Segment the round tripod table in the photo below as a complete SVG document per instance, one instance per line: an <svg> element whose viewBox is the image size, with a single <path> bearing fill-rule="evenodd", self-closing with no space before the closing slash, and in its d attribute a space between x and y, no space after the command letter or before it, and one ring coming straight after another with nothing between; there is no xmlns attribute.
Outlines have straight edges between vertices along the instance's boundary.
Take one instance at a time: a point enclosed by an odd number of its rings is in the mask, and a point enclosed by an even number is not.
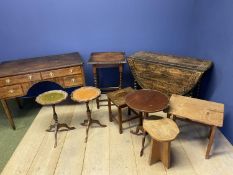
<svg viewBox="0 0 233 175"><path fill-rule="evenodd" d="M89 102L99 97L101 93L100 89L94 87L88 86L90 87L82 87L72 92L71 99L74 101L78 102L82 102L86 103L86 107L87 109L86 111L88 120L84 120L84 122L80 125L87 126L86 131L86 135L85 142L87 142L88 138L88 132L90 127L92 123L95 123L101 126L101 127L105 127L107 126L102 124L98 121L100 120L95 120L91 118L91 111L89 107Z"/></svg>
<svg viewBox="0 0 233 175"><path fill-rule="evenodd" d="M131 93L126 96L125 101L128 106L132 109L139 111L140 120L135 132L131 131L131 133L138 135L140 134L138 134L140 130L143 131L143 126L142 128L143 122L143 118L144 118L148 117L148 113L152 113L161 111L167 108L169 100L167 96L159 91L146 89L142 89Z"/></svg>
<svg viewBox="0 0 233 175"><path fill-rule="evenodd" d="M37 95L36 102L42 105L51 105L53 109L53 114L54 124L50 125L49 129L45 130L48 132L55 132L55 140L54 149L57 145L57 132L58 132L60 128L64 127L68 130L72 130L76 128L74 127L70 127L66 124L64 123L60 123L58 122L58 118L57 114L55 110L55 105L63 101L67 98L67 93L65 91L59 90L53 90L42 93L38 97Z"/></svg>

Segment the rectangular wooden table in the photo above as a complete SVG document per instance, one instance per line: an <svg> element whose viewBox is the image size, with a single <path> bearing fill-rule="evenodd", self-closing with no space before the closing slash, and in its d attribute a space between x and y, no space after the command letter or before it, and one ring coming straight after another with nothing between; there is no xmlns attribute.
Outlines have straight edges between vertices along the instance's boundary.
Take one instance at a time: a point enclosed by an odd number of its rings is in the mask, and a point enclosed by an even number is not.
<svg viewBox="0 0 233 175"><path fill-rule="evenodd" d="M50 81L55 82L65 88L77 86L84 86L85 82L83 66L83 62L78 52L60 55L56 55L40 57L35 58L21 59L12 61L8 61L0 63L0 97L2 105L4 109L5 113L12 128L15 129L15 125L12 116L11 112L7 104L7 99L25 96L32 85L42 81Z"/></svg>
<svg viewBox="0 0 233 175"><path fill-rule="evenodd" d="M209 142L207 148L206 155L206 159L208 159L212 144L213 144L215 132L217 127L222 127L223 125L224 113L224 104L202 100L194 98L186 97L178 95L173 94L170 99L169 106L169 110L168 114L178 118L185 119L189 119L189 120L210 126Z"/></svg>
<svg viewBox="0 0 233 175"><path fill-rule="evenodd" d="M109 91L120 89L121 89L122 85L122 81L123 65L124 64L126 63L125 57L125 53L123 52L92 52L88 64L91 64L93 69L94 81L95 88L96 87L100 88L99 85L99 80L98 78L97 69L104 68L114 67L118 67L119 73L119 86L117 87L112 87L102 88L100 89L104 92ZM97 102L97 106L98 110L100 106L99 102L102 101L107 101L105 100L99 100L99 98L98 97L96 101Z"/></svg>

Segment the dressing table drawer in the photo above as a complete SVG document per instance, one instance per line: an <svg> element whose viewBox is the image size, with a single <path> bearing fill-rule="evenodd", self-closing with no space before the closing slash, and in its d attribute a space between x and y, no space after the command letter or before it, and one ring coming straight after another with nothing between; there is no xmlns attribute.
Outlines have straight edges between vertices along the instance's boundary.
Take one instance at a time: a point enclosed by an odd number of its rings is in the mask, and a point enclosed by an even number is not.
<svg viewBox="0 0 233 175"><path fill-rule="evenodd" d="M53 70L49 71L41 72L41 75L43 79L49 79L58 77L62 77L64 76L78 74L82 72L80 66L75 66L77 67L72 67L60 69Z"/></svg>
<svg viewBox="0 0 233 175"><path fill-rule="evenodd" d="M12 85L14 86L9 86L1 87L0 90L0 98L2 99L15 97L22 96L24 95L23 91L21 87L21 85Z"/></svg>

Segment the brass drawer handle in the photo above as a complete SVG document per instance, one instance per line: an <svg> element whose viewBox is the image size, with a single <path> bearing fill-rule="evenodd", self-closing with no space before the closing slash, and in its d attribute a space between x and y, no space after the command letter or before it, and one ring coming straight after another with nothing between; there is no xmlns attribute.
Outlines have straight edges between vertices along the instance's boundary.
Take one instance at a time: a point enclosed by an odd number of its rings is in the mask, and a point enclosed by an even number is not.
<svg viewBox="0 0 233 175"><path fill-rule="evenodd" d="M28 75L28 79L31 80L32 80L32 75Z"/></svg>
<svg viewBox="0 0 233 175"><path fill-rule="evenodd" d="M73 69L71 67L70 72L71 73L73 73Z"/></svg>
<svg viewBox="0 0 233 175"><path fill-rule="evenodd" d="M54 76L54 73L52 72L49 73L51 78L52 77Z"/></svg>
<svg viewBox="0 0 233 175"><path fill-rule="evenodd" d="M75 82L75 78L72 78L71 81L72 82L74 83Z"/></svg>
<svg viewBox="0 0 233 175"><path fill-rule="evenodd" d="M12 93L14 93L14 91L15 90L11 89L7 92Z"/></svg>
<svg viewBox="0 0 233 175"><path fill-rule="evenodd" d="M5 80L8 85L10 83L10 79L9 78Z"/></svg>

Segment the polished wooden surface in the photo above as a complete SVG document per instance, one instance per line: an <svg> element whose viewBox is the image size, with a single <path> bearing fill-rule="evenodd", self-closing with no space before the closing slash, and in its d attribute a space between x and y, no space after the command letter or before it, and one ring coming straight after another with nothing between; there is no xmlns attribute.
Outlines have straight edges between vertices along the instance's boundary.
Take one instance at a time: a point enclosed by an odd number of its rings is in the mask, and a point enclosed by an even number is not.
<svg viewBox="0 0 233 175"><path fill-rule="evenodd" d="M74 52L74 53L63 54L57 55L45 56L33 58L21 59L10 61L1 62L0 65L0 77L10 76L17 75L26 74L35 72L39 72L53 69L57 69L61 68L75 66L84 64L78 52Z"/></svg>
<svg viewBox="0 0 233 175"><path fill-rule="evenodd" d="M97 98L101 93L100 89L94 87L88 86L90 87L82 87L78 89L73 91L71 95L72 100L79 102L87 102Z"/></svg>
<svg viewBox="0 0 233 175"><path fill-rule="evenodd" d="M59 55L54 55L34 58L22 59L4 62L0 63L0 98L6 115L12 128L15 129L15 126L13 121L12 116L7 104L6 99L8 99L25 96L30 88L35 84L42 81L49 81L54 82L60 85L65 88L72 87L81 86L85 86L85 80L83 66L83 62L78 52Z"/></svg>
<svg viewBox="0 0 233 175"><path fill-rule="evenodd" d="M142 89L131 93L126 96L125 100L127 105L131 108L138 111L142 112L151 113L161 111L167 108L168 102L169 101L168 97L160 92L153 90Z"/></svg>
<svg viewBox="0 0 233 175"><path fill-rule="evenodd" d="M199 85L202 75L212 66L212 62L208 60L204 60L187 57L181 57L169 55L160 54L149 52L137 52L127 58L130 68L134 77L136 81L142 88L147 89L154 89L164 93L168 95L175 94L184 95L189 94L194 95L198 95ZM194 88L196 88L196 93L194 94Z"/></svg>
<svg viewBox="0 0 233 175"><path fill-rule="evenodd" d="M58 175L100 175L151 175L155 174L162 175L232 175L233 169L232 163L233 159L233 147L220 131L216 128L216 138L213 151L214 155L211 159L205 160L202 155L206 148L208 129L207 127L199 124L195 125L189 122L177 121L181 132L178 136L171 144L172 168L166 169L161 162L156 163L149 166L148 163L151 147L151 141L148 136L145 143L146 146L143 158L139 154L141 147L141 137L135 137L130 134L129 130L137 124L136 120L124 123L122 127L126 128L123 134L118 134L118 125L113 122L109 122L107 117L108 107L104 106L97 110L95 103L92 110L93 114L93 118L97 118L108 126L101 129L93 127L90 131L89 139L87 143L84 142L85 136L85 128L79 124L86 117L85 104L70 104L68 105L60 105L56 107L60 122L64 122L77 128L75 130L66 132L66 131L59 133L57 149L53 149L54 143L54 135L45 131L52 120L48 121L48 116L50 116L52 111L50 107L43 107L34 120L32 124L21 141L2 172L2 175L23 175L27 174ZM127 117L127 110L123 110L123 117ZM165 115L162 112L155 115ZM118 111L113 111L114 116Z"/></svg>
<svg viewBox="0 0 233 175"><path fill-rule="evenodd" d="M206 152L205 158L208 159L211 148L214 141L214 139L216 127L220 127L223 126L224 112L224 104L213 102L198 99L176 95L172 95L170 99L169 105L169 109L168 114L174 116L173 118L175 119L177 118L186 119L203 124L210 126L210 129L209 140Z"/></svg>

